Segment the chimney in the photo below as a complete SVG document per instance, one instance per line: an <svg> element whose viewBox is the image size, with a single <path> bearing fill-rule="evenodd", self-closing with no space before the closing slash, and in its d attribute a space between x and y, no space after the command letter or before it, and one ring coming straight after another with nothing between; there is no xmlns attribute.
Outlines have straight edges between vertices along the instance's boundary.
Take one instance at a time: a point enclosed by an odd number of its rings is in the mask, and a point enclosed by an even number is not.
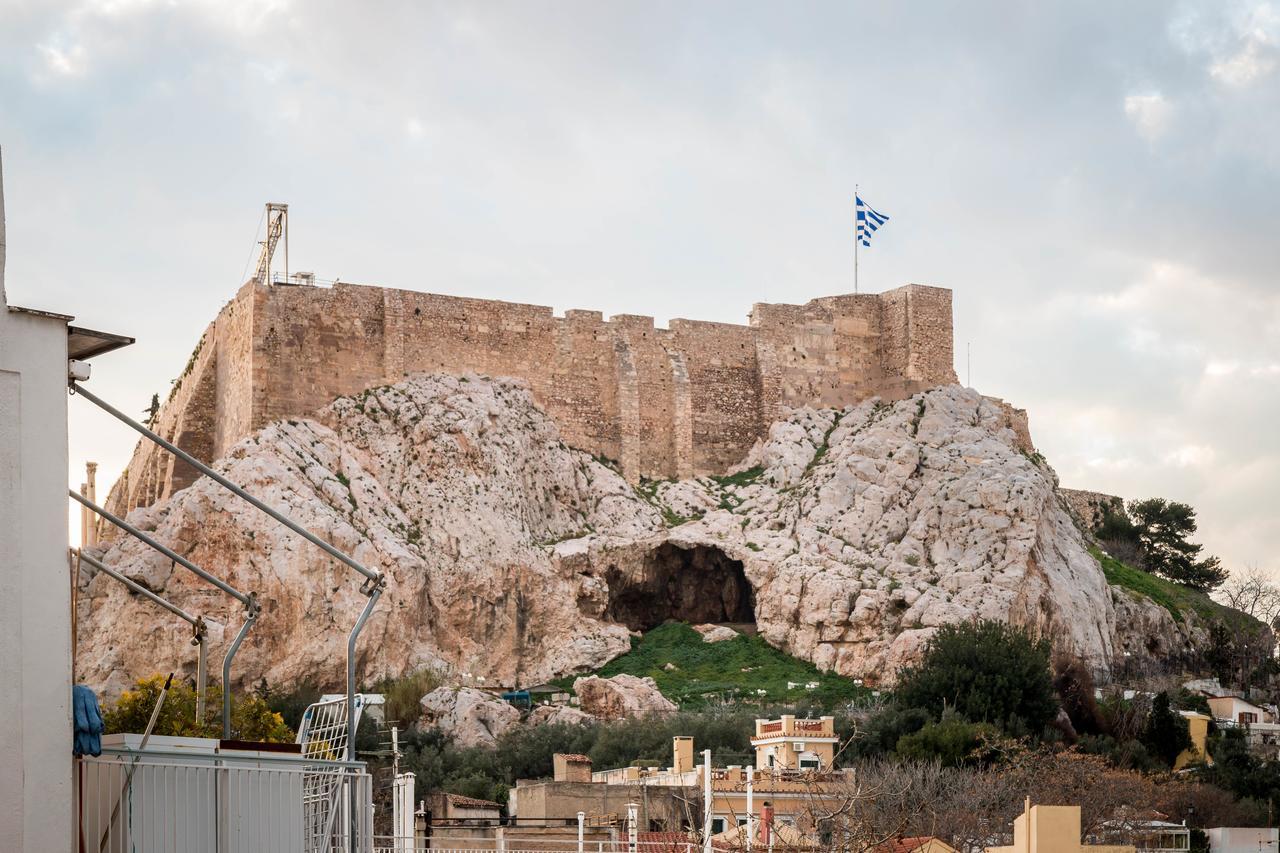
<svg viewBox="0 0 1280 853"><path fill-rule="evenodd" d="M590 757L579 754L571 754L555 753L553 757L553 766L554 782L592 782L592 763Z"/></svg>
<svg viewBox="0 0 1280 853"><path fill-rule="evenodd" d="M689 772L695 769L694 758L694 741L692 737L684 736L673 737L673 761L672 768L674 773L680 774Z"/></svg>
<svg viewBox="0 0 1280 853"><path fill-rule="evenodd" d="M762 845L769 847L772 833L772 826L774 818L774 809L770 803L767 801L762 804L760 811L760 840Z"/></svg>

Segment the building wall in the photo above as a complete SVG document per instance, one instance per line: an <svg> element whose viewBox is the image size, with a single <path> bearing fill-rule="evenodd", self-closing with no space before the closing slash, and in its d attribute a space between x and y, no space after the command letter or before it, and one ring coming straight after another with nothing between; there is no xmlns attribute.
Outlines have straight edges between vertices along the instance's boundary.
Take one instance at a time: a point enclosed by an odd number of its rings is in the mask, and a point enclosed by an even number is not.
<svg viewBox="0 0 1280 853"><path fill-rule="evenodd" d="M625 821L628 803L637 803L639 824L645 830L655 822L677 831L685 824L699 826L701 814L701 792L695 789L671 786L618 785L587 782L521 781L509 793L508 812L519 819L519 826L536 826L540 820L555 824L576 820L578 811L585 812L589 820L612 814ZM686 809L685 801L694 804Z"/></svg>
<svg viewBox="0 0 1280 853"><path fill-rule="evenodd" d="M10 311L4 296L3 279L5 246L2 191L0 186L0 537L0 685L0 795L0 838L5 851L66 851L72 848L72 735L70 709L71 661L71 613L67 553L68 538L67 363L66 320Z"/></svg>
<svg viewBox="0 0 1280 853"><path fill-rule="evenodd" d="M157 422L157 430L207 462L220 457L240 439L275 419L308 414L337 398L422 372L474 373L526 379L538 403L555 419L567 444L619 462L627 478L673 478L721 472L738 462L786 408L804 405L844 406L878 394L892 399L956 380L952 365L951 292L912 284L886 293L827 297L799 305L755 304L749 326L675 319L666 330L656 326L652 317L572 310L557 318L549 307L344 284L331 287L263 285L246 284L209 327ZM192 482L192 472L176 469L152 448L140 445L107 506L119 512L150 503Z"/></svg>

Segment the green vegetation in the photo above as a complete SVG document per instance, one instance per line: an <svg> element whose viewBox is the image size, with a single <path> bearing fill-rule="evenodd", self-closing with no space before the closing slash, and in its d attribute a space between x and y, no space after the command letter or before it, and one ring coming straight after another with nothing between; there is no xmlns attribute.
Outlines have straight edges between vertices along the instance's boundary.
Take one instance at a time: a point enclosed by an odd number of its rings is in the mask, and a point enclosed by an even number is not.
<svg viewBox="0 0 1280 853"><path fill-rule="evenodd" d="M1128 514L1118 507L1107 507L1094 534L1109 552L1142 570L1176 583L1207 593L1221 585L1229 576L1216 556L1199 557L1204 547L1191 542L1189 537L1197 531L1196 512L1190 505L1160 498L1149 498L1128 503Z"/></svg>
<svg viewBox="0 0 1280 853"><path fill-rule="evenodd" d="M662 693L686 709L704 707L723 696L759 703L802 702L827 710L869 696L870 691L841 676L822 672L811 664L794 658L771 646L760 637L742 634L730 640L707 644L696 630L683 623L668 623L652 630L639 639L633 639L631 651L607 663L597 674L606 677L624 673L654 679ZM817 681L818 688L806 690L804 684ZM561 681L568 687L573 682L571 677ZM788 682L798 685L789 690Z"/></svg>
<svg viewBox="0 0 1280 853"><path fill-rule="evenodd" d="M1166 608L1177 622L1183 622L1185 612L1192 611L1209 623L1222 623L1233 631L1252 628L1257 624L1255 620L1242 612L1218 603L1201 591L1177 584L1131 566L1112 557L1095 547L1090 552L1100 564L1109 584L1121 587L1144 596Z"/></svg>
<svg viewBox="0 0 1280 853"><path fill-rule="evenodd" d="M219 685L208 685L203 718L196 720L196 691L185 681L173 680L152 733L156 735L199 737L221 737L222 692ZM293 742L294 734L281 715L271 709L266 701L258 696L233 696L231 726L233 739L262 742ZM115 704L104 708L105 733L143 733L165 682L165 676L157 675L137 681L133 689L126 690Z"/></svg>
<svg viewBox="0 0 1280 853"><path fill-rule="evenodd" d="M758 465L735 474L723 476L713 476L710 478L723 487L742 487L750 485L756 482L763 474L763 468Z"/></svg>
<svg viewBox="0 0 1280 853"><path fill-rule="evenodd" d="M999 621L983 621L941 627L930 640L918 665L901 670L895 696L902 706L926 710L938 719L946 709L973 723L993 723L1013 735L1027 734L1038 735L1056 715L1059 702L1054 691L1049 667L1050 645L1046 638L1035 639L1023 630Z"/></svg>

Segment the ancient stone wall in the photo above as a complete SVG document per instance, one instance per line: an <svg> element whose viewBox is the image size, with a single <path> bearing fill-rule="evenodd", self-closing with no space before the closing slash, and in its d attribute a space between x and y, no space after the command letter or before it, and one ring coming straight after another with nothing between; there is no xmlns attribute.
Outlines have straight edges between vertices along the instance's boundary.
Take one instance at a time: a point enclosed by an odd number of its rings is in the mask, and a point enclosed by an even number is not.
<svg viewBox="0 0 1280 853"><path fill-rule="evenodd" d="M1089 534L1100 526L1105 516L1108 512L1128 517L1124 501L1121 497L1093 491L1059 488L1059 494L1082 527L1083 531Z"/></svg>
<svg viewBox="0 0 1280 853"><path fill-rule="evenodd" d="M421 372L473 373L524 378L541 406L556 420L567 443L617 462L629 478L669 478L721 472L737 462L787 408L805 405L843 406L877 394L891 399L956 380L952 365L951 291L914 284L884 293L826 297L801 305L755 304L748 326L676 319L664 330L651 317L572 310L557 318L549 307L344 284L329 286L244 285L210 326L156 422L159 431L202 460L216 460L244 436L277 419L309 413L336 398ZM194 472L141 444L108 505L119 512L152 502L192 483Z"/></svg>

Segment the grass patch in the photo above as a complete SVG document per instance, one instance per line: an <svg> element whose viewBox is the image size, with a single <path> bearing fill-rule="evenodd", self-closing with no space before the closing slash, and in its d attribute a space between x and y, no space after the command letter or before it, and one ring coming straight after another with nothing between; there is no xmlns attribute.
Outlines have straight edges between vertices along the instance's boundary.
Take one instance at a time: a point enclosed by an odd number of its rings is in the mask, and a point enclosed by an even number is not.
<svg viewBox="0 0 1280 853"><path fill-rule="evenodd" d="M631 651L607 663L598 673L602 677L624 674L653 678L664 695L688 710L704 707L726 694L736 695L739 701L766 704L781 702L805 702L830 710L839 705L870 695L870 691L837 674L824 672L771 646L760 637L742 634L732 639L716 643L706 643L699 633L685 623L667 623L632 641ZM804 684L817 681L818 688L806 691ZM667 663L675 663L675 670L664 669ZM573 680L571 676L564 680L570 689ZM788 682L799 684L795 689L788 689Z"/></svg>
<svg viewBox="0 0 1280 853"><path fill-rule="evenodd" d="M1207 622L1221 622L1234 630L1253 627L1257 622L1244 613L1218 603L1204 593L1169 581L1128 565L1109 556L1096 547L1091 547L1090 552L1099 562L1109 584L1119 586L1144 596L1166 608L1177 622L1182 622L1187 611L1192 611Z"/></svg>
<svg viewBox="0 0 1280 853"><path fill-rule="evenodd" d="M762 466L757 465L735 474L723 476L713 476L710 478L716 482L722 487L742 487L750 485L758 481L764 472Z"/></svg>

